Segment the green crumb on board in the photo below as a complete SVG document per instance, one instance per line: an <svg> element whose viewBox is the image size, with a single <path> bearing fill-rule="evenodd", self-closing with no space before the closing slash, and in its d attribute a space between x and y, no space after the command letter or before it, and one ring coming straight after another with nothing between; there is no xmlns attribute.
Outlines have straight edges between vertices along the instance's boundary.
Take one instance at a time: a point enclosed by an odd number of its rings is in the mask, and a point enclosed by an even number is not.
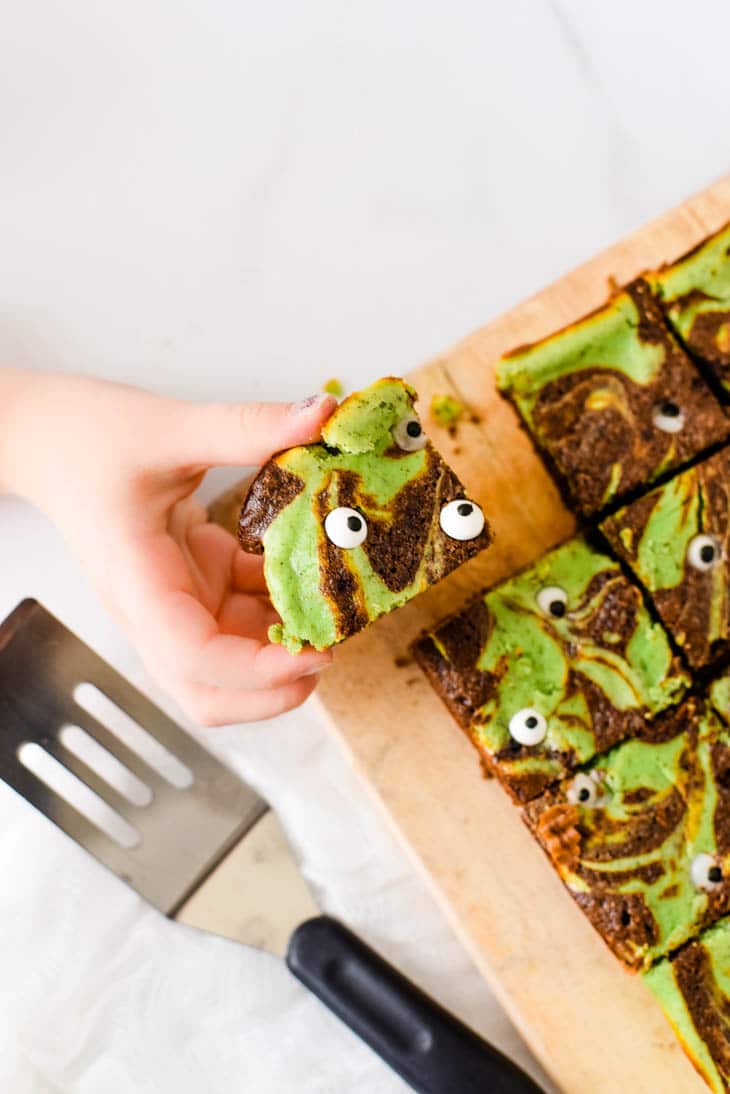
<svg viewBox="0 0 730 1094"><path fill-rule="evenodd" d="M332 378L327 380L323 386L323 391L338 398L342 397L345 390L344 386L338 378Z"/></svg>
<svg viewBox="0 0 730 1094"><path fill-rule="evenodd" d="M465 412L465 405L454 397L448 394L434 394L431 400L430 413L434 421L441 426L448 429L453 428Z"/></svg>

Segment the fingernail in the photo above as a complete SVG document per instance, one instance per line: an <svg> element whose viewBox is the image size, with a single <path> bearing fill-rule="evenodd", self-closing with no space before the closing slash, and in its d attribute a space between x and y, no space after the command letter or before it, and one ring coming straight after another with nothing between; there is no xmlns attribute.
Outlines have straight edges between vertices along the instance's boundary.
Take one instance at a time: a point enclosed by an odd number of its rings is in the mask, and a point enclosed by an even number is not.
<svg viewBox="0 0 730 1094"><path fill-rule="evenodd" d="M332 396L327 394L317 394L304 399L292 405L291 409L291 413L296 414L306 412L317 406L322 406L334 400Z"/></svg>

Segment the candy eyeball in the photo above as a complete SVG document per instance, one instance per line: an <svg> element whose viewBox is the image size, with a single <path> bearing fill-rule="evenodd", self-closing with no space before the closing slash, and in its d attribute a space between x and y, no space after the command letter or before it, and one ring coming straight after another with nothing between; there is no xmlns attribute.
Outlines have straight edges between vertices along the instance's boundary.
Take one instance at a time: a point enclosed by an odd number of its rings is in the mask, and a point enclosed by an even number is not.
<svg viewBox="0 0 730 1094"><path fill-rule="evenodd" d="M442 507L439 519L440 526L443 532L450 538L461 541L467 541L475 538L483 531L485 520L482 510L476 503L463 499L455 499Z"/></svg>
<svg viewBox="0 0 730 1094"><path fill-rule="evenodd" d="M557 618L561 618L566 614L567 608L567 594L565 590L557 586L546 586L539 590L536 598L538 606L544 614Z"/></svg>
<svg viewBox="0 0 730 1094"><path fill-rule="evenodd" d="M406 452L414 452L424 448L427 443L427 438L419 419L416 415L409 415L398 422L392 429L392 435L397 447Z"/></svg>
<svg viewBox="0 0 730 1094"><path fill-rule="evenodd" d="M715 890L723 881L722 869L717 863L714 857L706 853L699 853L693 858L690 869L691 879L696 888L708 892Z"/></svg>
<svg viewBox="0 0 730 1094"><path fill-rule="evenodd" d="M603 798L600 787L600 777L596 771L589 773L578 773L567 788L566 797L568 802L575 805L582 805L588 807L595 807L602 804Z"/></svg>
<svg viewBox="0 0 730 1094"><path fill-rule="evenodd" d="M324 523L325 532L328 538L335 546L345 549L350 549L360 546L365 540L367 536L367 524L363 516L354 509L347 507L338 507L327 514Z"/></svg>
<svg viewBox="0 0 730 1094"><path fill-rule="evenodd" d="M722 547L718 538L708 534L699 534L690 540L687 551L687 560L691 566L700 571L710 570L722 560Z"/></svg>
<svg viewBox="0 0 730 1094"><path fill-rule="evenodd" d="M679 405L671 400L665 400L654 407L652 418L653 423L655 427L664 432L672 434L680 431L683 427L685 423L685 416L683 411Z"/></svg>
<svg viewBox="0 0 730 1094"><path fill-rule="evenodd" d="M519 743L526 746L533 746L538 744L545 738L547 731L547 722L543 715L533 708L523 708L511 717L508 728L511 737Z"/></svg>

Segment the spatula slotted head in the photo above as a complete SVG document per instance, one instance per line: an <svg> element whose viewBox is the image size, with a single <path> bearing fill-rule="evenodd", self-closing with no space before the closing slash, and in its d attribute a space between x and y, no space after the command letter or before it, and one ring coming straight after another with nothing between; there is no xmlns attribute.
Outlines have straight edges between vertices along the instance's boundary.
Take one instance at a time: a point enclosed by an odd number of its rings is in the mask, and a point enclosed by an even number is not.
<svg viewBox="0 0 730 1094"><path fill-rule="evenodd" d="M25 599L0 627L0 777L81 845L165 914L172 915L236 842L267 811L266 803L37 602ZM40 750L92 791L119 819L121 842L106 833L33 771ZM111 728L114 718L102 717L79 700L85 690L98 695L102 712L108 708L148 733L169 755L169 764L152 763L148 752L131 747ZM132 795L117 788L89 764L87 754L71 747L68 727L77 727L77 736L87 735L130 774L130 781L145 792Z"/></svg>

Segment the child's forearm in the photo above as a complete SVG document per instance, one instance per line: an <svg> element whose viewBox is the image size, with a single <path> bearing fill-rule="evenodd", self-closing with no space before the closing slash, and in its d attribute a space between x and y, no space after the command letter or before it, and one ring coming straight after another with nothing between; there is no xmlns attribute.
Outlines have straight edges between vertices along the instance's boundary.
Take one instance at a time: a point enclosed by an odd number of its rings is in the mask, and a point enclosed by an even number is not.
<svg viewBox="0 0 730 1094"><path fill-rule="evenodd" d="M37 390L43 382L44 374L33 371L5 367L0 369L0 493L24 493L23 463L28 459L27 451L31 443L34 424L31 410L33 389Z"/></svg>
<svg viewBox="0 0 730 1094"><path fill-rule="evenodd" d="M93 425L100 416L95 410L93 394L110 386L103 381L77 375L6 367L0 369L0 493L13 493L24 497L47 510L54 497L65 468L66 476L74 474L74 467L85 459L93 462L99 458L93 445L85 441L84 423L89 421ZM103 434L104 423L96 423Z"/></svg>

